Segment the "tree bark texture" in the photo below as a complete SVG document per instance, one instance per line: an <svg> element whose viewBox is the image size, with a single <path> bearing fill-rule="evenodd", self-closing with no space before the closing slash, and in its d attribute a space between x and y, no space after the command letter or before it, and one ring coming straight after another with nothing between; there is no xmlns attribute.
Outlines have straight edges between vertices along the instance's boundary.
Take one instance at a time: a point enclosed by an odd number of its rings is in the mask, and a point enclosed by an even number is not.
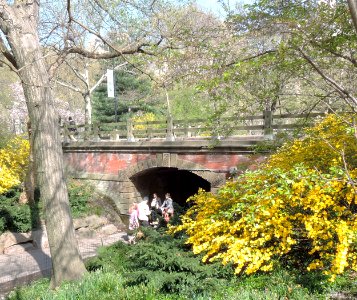
<svg viewBox="0 0 357 300"><path fill-rule="evenodd" d="M84 96L85 106L85 124L88 125L92 124L92 108L91 95L88 93L87 92Z"/></svg>
<svg viewBox="0 0 357 300"><path fill-rule="evenodd" d="M357 0L347 0L351 16L354 26L356 32L357 34Z"/></svg>
<svg viewBox="0 0 357 300"><path fill-rule="evenodd" d="M58 124L58 117L56 113L52 96L49 77L39 41L37 29L39 1L27 1L26 4L7 5L5 1L0 1L0 27L6 35L18 68L18 74L22 82L32 128L33 143L36 166L36 177L40 186L41 198L44 202L45 218L52 261L53 270L51 283L53 287L57 286L64 280L80 279L86 270L79 252L70 211L67 187L65 181L62 148Z"/></svg>

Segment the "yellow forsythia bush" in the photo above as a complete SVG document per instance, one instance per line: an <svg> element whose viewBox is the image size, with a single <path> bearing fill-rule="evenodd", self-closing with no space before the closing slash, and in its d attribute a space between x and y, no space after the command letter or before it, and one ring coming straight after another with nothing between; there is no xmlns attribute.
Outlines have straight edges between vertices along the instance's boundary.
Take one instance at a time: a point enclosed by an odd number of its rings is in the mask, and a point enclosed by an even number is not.
<svg viewBox="0 0 357 300"><path fill-rule="evenodd" d="M303 162L305 166L323 171L328 171L331 166L339 166L344 167L344 161L352 169L357 167L357 147L356 138L353 120L357 123L357 116L338 116L330 114L315 126L306 130L306 134L304 139L291 141L282 146L278 152L270 158L269 164L273 167L279 167L285 170L292 168L295 164Z"/></svg>
<svg viewBox="0 0 357 300"><path fill-rule="evenodd" d="M156 116L152 113L148 112L150 113L144 113L146 114L136 116L132 118L133 122L146 122L157 121L157 120ZM134 127L134 129L139 130L144 130L147 128L147 124L135 124Z"/></svg>
<svg viewBox="0 0 357 300"><path fill-rule="evenodd" d="M351 126L351 118L340 118L329 116L313 128L308 130L304 139L294 141L286 145L258 170L246 172L235 181L227 183L216 195L202 191L190 199L192 205L181 219L183 224L169 229L173 233L183 231L188 235L187 243L191 244L195 253L204 253L203 261L211 262L219 259L224 264L232 264L237 274L272 270L275 262L282 259L309 270L319 270L333 279L336 274L340 274L347 268L357 269L357 167L356 163L357 139Z"/></svg>
<svg viewBox="0 0 357 300"><path fill-rule="evenodd" d="M11 139L4 148L0 149L0 194L5 192L12 187L20 184L23 179L25 175L26 169L28 165L29 151L30 146L28 141L20 137L16 137Z"/></svg>

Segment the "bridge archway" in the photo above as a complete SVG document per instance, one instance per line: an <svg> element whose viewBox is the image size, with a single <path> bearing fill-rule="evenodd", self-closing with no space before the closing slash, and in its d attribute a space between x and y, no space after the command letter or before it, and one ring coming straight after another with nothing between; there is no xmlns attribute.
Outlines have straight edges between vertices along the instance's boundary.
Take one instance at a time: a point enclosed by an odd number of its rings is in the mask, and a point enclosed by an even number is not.
<svg viewBox="0 0 357 300"><path fill-rule="evenodd" d="M227 157L223 155L222 162L218 162L205 154L198 156L202 164L194 162L196 156L188 154L169 153L139 154L93 153L85 153L80 152L67 154L67 172L74 178L85 180L95 187L102 194L112 200L115 208L120 215L125 219L128 213L129 208L133 202L140 202L144 196L148 195L152 198L152 193L157 192L162 199L167 191L171 194L174 201L185 207L187 198L197 192L200 187L207 191L214 193L226 182L226 176L230 174L226 166L233 165L231 161L227 162ZM211 165L206 163L211 161Z"/></svg>
<svg viewBox="0 0 357 300"><path fill-rule="evenodd" d="M191 196L197 193L200 187L206 191L211 191L211 183L205 179L189 171L171 167L154 167L142 171L130 177L130 179L141 196L142 198L147 195L151 199L154 192L163 200L166 193L169 192L176 203L183 207L187 206L186 200Z"/></svg>
<svg viewBox="0 0 357 300"><path fill-rule="evenodd" d="M207 191L216 192L219 187L226 182L226 173L220 173L210 170L199 164L177 158L177 154L163 153L143 160L119 172L120 189L119 202L120 210L123 212L127 211L132 202L140 202L144 196L148 196L152 197L152 193L157 192L162 200L167 191L172 195L174 201L181 205L185 206L187 198L197 192L200 187Z"/></svg>

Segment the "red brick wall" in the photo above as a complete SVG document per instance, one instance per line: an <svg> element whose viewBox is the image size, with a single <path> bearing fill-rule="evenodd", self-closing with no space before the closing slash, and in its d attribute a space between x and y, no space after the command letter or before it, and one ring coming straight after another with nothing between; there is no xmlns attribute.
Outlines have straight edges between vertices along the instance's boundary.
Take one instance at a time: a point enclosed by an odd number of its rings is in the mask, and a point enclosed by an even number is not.
<svg viewBox="0 0 357 300"><path fill-rule="evenodd" d="M203 166L208 169L222 170L226 170L237 165L241 163L247 163L250 159L246 156L241 155L237 154L183 154L178 157L183 160L193 162Z"/></svg>
<svg viewBox="0 0 357 300"><path fill-rule="evenodd" d="M139 162L150 158L152 159L156 159L156 154L144 153L122 153L96 152L82 153L75 152L64 154L65 163L69 166L72 171L80 172L104 174L109 174L113 175L117 174L119 170L124 170L128 167L134 165ZM196 163L204 168L218 170L229 170L229 168L239 165L249 165L257 161L257 158L252 158L252 157L240 154L218 154L204 153L202 154L179 154L178 158L185 161Z"/></svg>

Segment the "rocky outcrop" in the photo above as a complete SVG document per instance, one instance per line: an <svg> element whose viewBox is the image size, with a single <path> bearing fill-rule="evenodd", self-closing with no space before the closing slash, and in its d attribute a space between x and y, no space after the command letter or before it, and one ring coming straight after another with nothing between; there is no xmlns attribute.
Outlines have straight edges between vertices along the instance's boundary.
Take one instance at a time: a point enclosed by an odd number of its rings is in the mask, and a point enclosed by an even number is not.
<svg viewBox="0 0 357 300"><path fill-rule="evenodd" d="M30 232L26 233L6 232L0 236L0 254L12 254L19 253L36 249L44 249L49 247L46 228L43 224L40 229L34 230ZM83 238L104 237L122 231L123 228L119 228L115 225L110 223L107 218L95 215L85 217L73 220L75 231L77 238Z"/></svg>

